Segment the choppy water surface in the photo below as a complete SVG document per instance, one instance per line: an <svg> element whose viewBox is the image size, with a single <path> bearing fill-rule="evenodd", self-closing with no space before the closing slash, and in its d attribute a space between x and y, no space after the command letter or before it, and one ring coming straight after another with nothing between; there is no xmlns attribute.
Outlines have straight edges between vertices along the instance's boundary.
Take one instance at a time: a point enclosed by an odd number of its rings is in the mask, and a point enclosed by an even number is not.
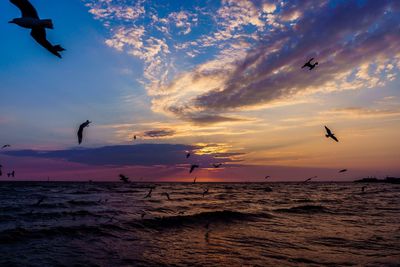
<svg viewBox="0 0 400 267"><path fill-rule="evenodd" d="M193 266L266 266L270 265L287 266L341 265L400 266L400 185L370 184L362 194L360 184L344 183L294 183L190 184L166 183L155 184L137 183L126 184L118 183L0 183L0 266L69 266L74 265L97 266L152 266L156 265ZM152 186L156 186L151 198L143 199ZM209 193L203 197L203 188L209 188ZM167 200L163 192L169 192L171 200Z"/></svg>

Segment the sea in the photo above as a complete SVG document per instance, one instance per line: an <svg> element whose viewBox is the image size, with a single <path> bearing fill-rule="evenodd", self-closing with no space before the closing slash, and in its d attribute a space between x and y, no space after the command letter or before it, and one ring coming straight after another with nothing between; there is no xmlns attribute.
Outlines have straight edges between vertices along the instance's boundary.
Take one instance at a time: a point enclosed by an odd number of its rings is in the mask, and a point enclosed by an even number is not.
<svg viewBox="0 0 400 267"><path fill-rule="evenodd" d="M390 184L328 183L320 182L298 183L132 183L69 182L0 182L0 266L313 266L400 266L400 185ZM152 188L151 197L145 197Z"/></svg>

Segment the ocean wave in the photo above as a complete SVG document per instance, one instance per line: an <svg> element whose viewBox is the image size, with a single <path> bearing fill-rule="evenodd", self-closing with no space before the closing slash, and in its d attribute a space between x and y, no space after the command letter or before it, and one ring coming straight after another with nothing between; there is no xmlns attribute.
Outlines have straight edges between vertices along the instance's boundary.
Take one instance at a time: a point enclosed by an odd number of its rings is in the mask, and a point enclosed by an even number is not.
<svg viewBox="0 0 400 267"><path fill-rule="evenodd" d="M91 206L98 205L99 203L99 201L95 201L79 200L69 200L67 203L73 206Z"/></svg>
<svg viewBox="0 0 400 267"><path fill-rule="evenodd" d="M208 223L231 223L237 221L249 221L254 220L257 218L269 218L273 216L266 213L258 214L248 213L226 210L222 210L220 211L202 212L197 214L176 216L151 218L140 221L139 225L142 226L154 228L164 228L179 227L187 225L202 225ZM133 225L137 225L136 221Z"/></svg>
<svg viewBox="0 0 400 267"><path fill-rule="evenodd" d="M303 206L290 207L292 208L275 209L274 211L278 212L291 213L297 213L301 214L301 213L305 214L324 213L329 213L329 210L323 206L313 205L301 205Z"/></svg>
<svg viewBox="0 0 400 267"><path fill-rule="evenodd" d="M0 232L0 244L10 244L24 241L28 239L45 239L53 237L62 236L73 236L77 238L88 235L110 237L116 237L108 231L105 227L93 226L81 225L79 226L71 226L67 227L61 226L39 229L28 229L19 227L12 229L8 229Z"/></svg>

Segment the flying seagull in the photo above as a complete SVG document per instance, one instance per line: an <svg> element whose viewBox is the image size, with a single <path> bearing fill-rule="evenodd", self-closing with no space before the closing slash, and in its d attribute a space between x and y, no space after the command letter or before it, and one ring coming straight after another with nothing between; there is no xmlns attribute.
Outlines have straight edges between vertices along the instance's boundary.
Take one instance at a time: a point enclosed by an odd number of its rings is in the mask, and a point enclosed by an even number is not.
<svg viewBox="0 0 400 267"><path fill-rule="evenodd" d="M206 188L203 193L203 198L207 193L208 195L209 188Z"/></svg>
<svg viewBox="0 0 400 267"><path fill-rule="evenodd" d="M153 188L150 188L150 190L146 196L143 198L151 198L151 196Z"/></svg>
<svg viewBox="0 0 400 267"><path fill-rule="evenodd" d="M347 169L343 169L338 172L341 173L347 172Z"/></svg>
<svg viewBox="0 0 400 267"><path fill-rule="evenodd" d="M171 201L169 193L165 192L164 192L160 195L165 195L169 201L170 199Z"/></svg>
<svg viewBox="0 0 400 267"><path fill-rule="evenodd" d="M125 183L129 183L129 178L126 176L122 174L119 174L120 180L124 182Z"/></svg>
<svg viewBox="0 0 400 267"><path fill-rule="evenodd" d="M318 64L318 62L316 62L313 64L311 64L311 61L315 59L313 58L312 58L301 67L303 68L308 67L310 71L311 70L314 69Z"/></svg>
<svg viewBox="0 0 400 267"><path fill-rule="evenodd" d="M265 176L265 180L266 179L270 178L270 176Z"/></svg>
<svg viewBox="0 0 400 267"><path fill-rule="evenodd" d="M88 127L91 122L88 119L86 122L82 123L79 127L77 134L78 138L78 143L81 144L83 136L83 131L85 127Z"/></svg>
<svg viewBox="0 0 400 267"><path fill-rule="evenodd" d="M9 147L11 147L11 145L7 144L6 144L2 146L2 149Z"/></svg>
<svg viewBox="0 0 400 267"><path fill-rule="evenodd" d="M331 138L337 142L339 142L339 141L336 137L327 126L324 126L326 131L326 138Z"/></svg>
<svg viewBox="0 0 400 267"><path fill-rule="evenodd" d="M317 178L317 176L312 176L314 177L311 177L307 179L304 181L305 183L315 178Z"/></svg>
<svg viewBox="0 0 400 267"><path fill-rule="evenodd" d="M189 158L191 154L190 153L189 151L186 155L186 158Z"/></svg>
<svg viewBox="0 0 400 267"><path fill-rule="evenodd" d="M193 172L195 168L199 168L199 165L196 164L192 164L190 169L189 173L192 173Z"/></svg>
<svg viewBox="0 0 400 267"><path fill-rule="evenodd" d="M51 19L40 19L36 10L31 3L27 0L10 0L10 2L19 8L22 14L22 18L15 18L8 22L19 25L21 27L31 29L31 35L36 41L38 43L45 48L50 52L56 56L61 58L60 52L64 51L65 49L59 45L52 45L46 38L46 29L53 29L53 24Z"/></svg>
<svg viewBox="0 0 400 267"><path fill-rule="evenodd" d="M217 164L213 164L214 168L219 168L222 164L223 163L219 163Z"/></svg>

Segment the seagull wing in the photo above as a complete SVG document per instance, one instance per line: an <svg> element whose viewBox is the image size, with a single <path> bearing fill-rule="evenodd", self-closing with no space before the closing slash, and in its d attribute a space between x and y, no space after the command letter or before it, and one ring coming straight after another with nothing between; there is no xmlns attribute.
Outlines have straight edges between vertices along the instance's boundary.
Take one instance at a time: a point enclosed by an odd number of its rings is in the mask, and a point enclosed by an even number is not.
<svg viewBox="0 0 400 267"><path fill-rule="evenodd" d="M81 144L83 135L83 128L85 128L81 125L78 130L77 134L78 138L78 143Z"/></svg>
<svg viewBox="0 0 400 267"><path fill-rule="evenodd" d="M330 129L326 126L324 126L328 135L332 135L332 133Z"/></svg>
<svg viewBox="0 0 400 267"><path fill-rule="evenodd" d="M62 51L66 50L65 49L58 45L54 46L47 40L46 36L46 32L45 28L35 28L31 30L31 35L36 41L38 43L47 50L54 55L60 58L62 58L59 52Z"/></svg>
<svg viewBox="0 0 400 267"><path fill-rule="evenodd" d="M26 17L39 19L38 13L37 12L33 5L27 0L10 0L11 3L15 5L21 10L22 16L22 17Z"/></svg>
<svg viewBox="0 0 400 267"><path fill-rule="evenodd" d="M339 142L339 141L336 137L335 135L331 135L330 137L337 142Z"/></svg>

